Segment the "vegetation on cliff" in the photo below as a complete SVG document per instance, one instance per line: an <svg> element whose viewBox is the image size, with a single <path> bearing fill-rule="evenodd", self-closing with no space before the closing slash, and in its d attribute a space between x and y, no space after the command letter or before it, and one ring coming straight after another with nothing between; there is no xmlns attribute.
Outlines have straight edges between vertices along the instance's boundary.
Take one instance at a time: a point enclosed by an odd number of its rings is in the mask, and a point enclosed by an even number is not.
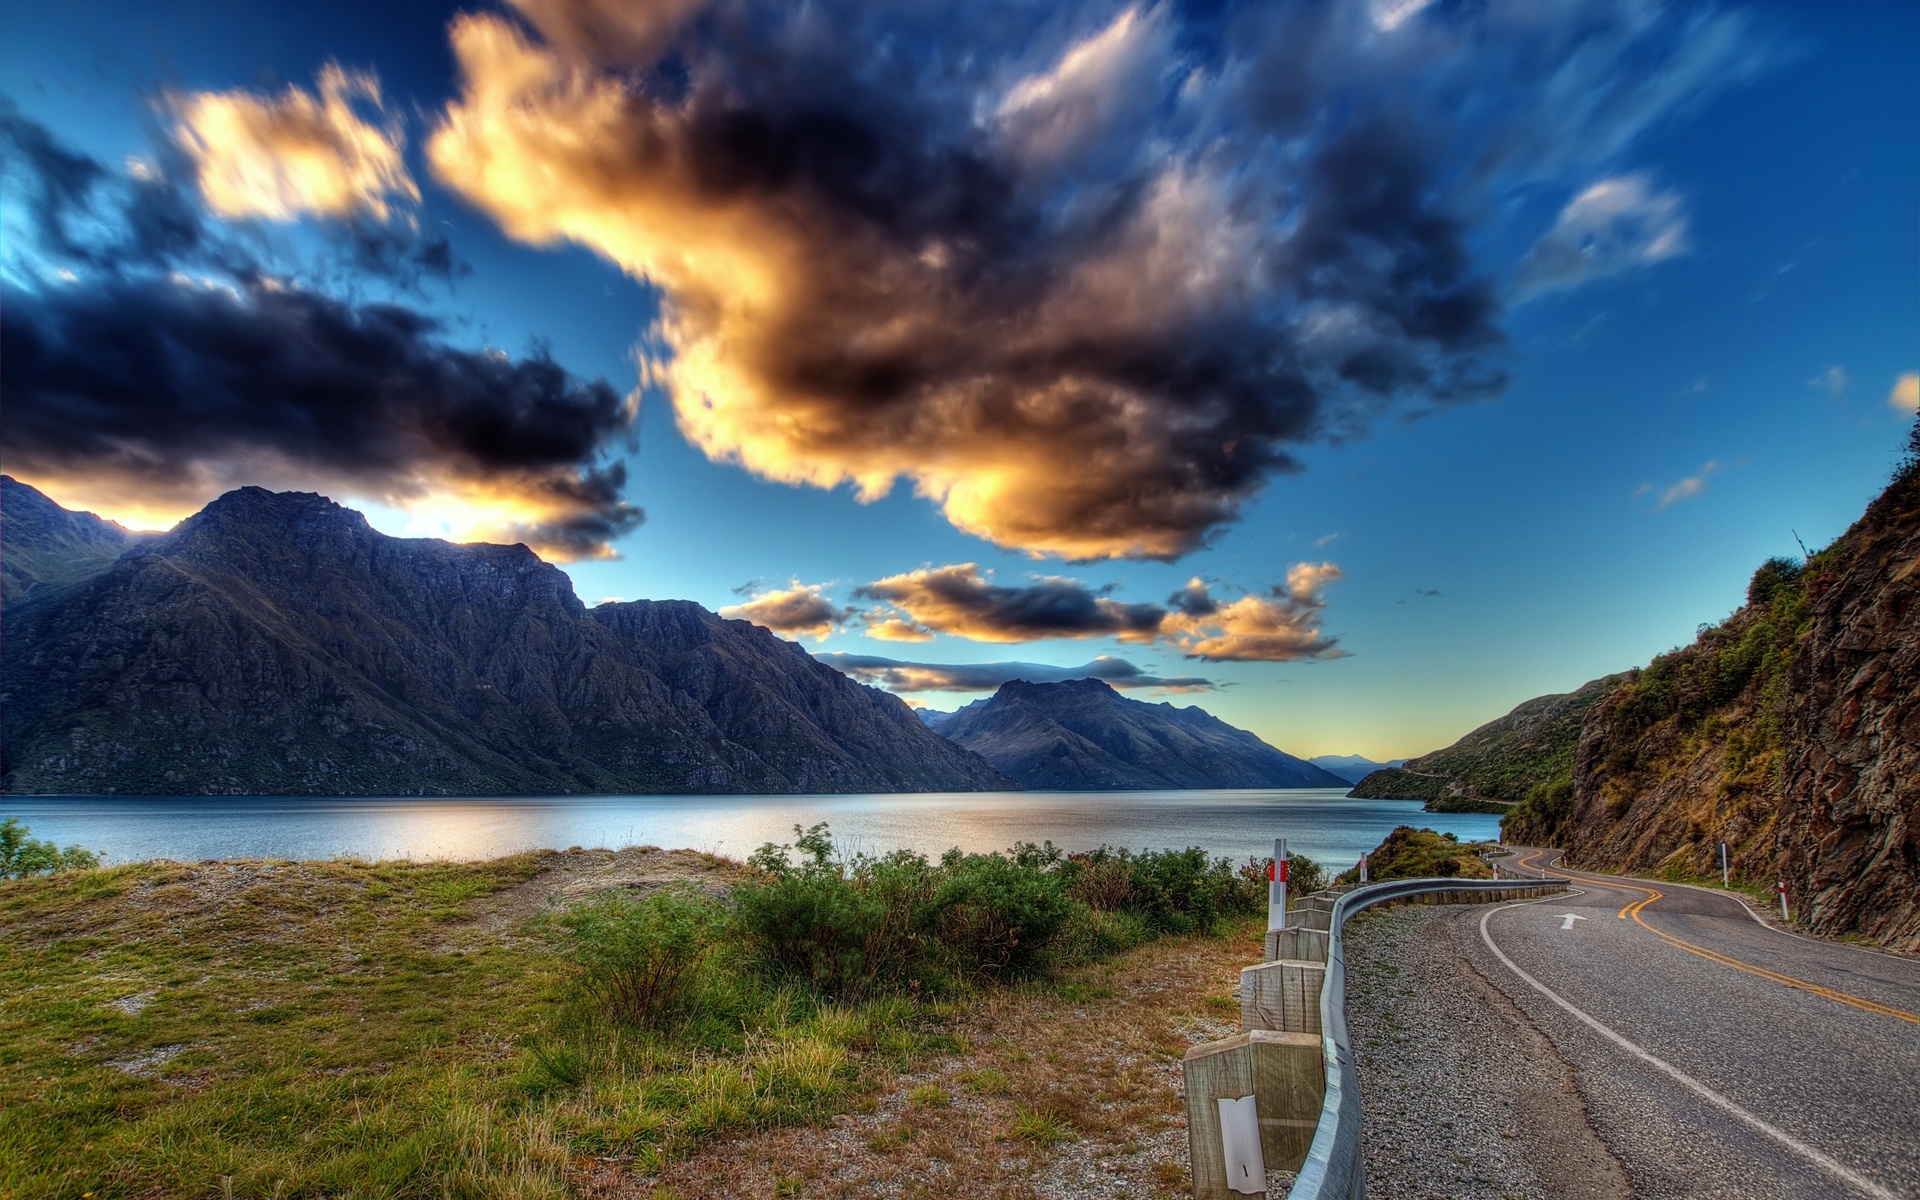
<svg viewBox="0 0 1920 1200"><path fill-rule="evenodd" d="M1745 604L1720 623L1702 626L1695 641L1622 676L1584 715L1569 774L1530 795L1503 822L1509 839L1564 846L1581 866L1718 881L1718 845L1726 843L1736 883L1786 881L1793 908L1815 931L1864 936L1920 950L1920 700L1912 682L1920 676L1920 426L1893 481L1837 541L1801 561L1779 557L1762 564L1751 578Z"/></svg>

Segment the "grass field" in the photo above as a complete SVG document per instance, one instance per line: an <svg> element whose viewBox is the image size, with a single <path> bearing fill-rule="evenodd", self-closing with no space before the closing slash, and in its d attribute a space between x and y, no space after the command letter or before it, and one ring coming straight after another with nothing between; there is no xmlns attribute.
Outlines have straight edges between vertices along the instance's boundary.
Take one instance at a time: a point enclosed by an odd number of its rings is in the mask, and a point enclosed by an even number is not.
<svg viewBox="0 0 1920 1200"><path fill-rule="evenodd" d="M544 1197L603 1191L606 1180L660 1179L717 1137L820 1124L841 1113L872 1113L903 1077L936 1060L972 1082L959 1090L993 1094L996 1067L966 1076L964 1024L977 1012L1009 1002L1084 1008L1106 994L1076 977L962 988L941 997L894 993L846 1004L716 962L690 1015L662 1029L610 1024L583 1002L554 903L586 853L527 855L481 863L154 863L0 883L0 1196L19 1197L261 1196ZM1064 1110L1014 1106L1004 1136L1040 1147L1070 1136ZM742 868L684 852L647 861L721 896ZM914 1113L942 1108L938 1087L913 1100Z"/></svg>

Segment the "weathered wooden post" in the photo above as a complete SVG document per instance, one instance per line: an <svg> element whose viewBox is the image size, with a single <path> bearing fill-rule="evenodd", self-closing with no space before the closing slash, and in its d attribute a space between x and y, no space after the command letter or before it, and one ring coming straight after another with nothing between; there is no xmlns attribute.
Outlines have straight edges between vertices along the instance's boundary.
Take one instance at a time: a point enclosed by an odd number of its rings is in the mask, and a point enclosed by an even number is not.
<svg viewBox="0 0 1920 1200"><path fill-rule="evenodd" d="M1311 1144L1324 1098L1325 1070L1321 1039L1312 1034L1250 1029L1235 1037L1192 1047L1184 1059L1193 1194L1196 1200L1228 1200L1237 1195L1265 1193L1264 1169L1298 1170ZM1229 1122L1246 1121L1249 1114L1258 1125L1257 1145L1249 1148L1229 1130Z"/></svg>
<svg viewBox="0 0 1920 1200"><path fill-rule="evenodd" d="M1241 969L1240 992L1243 1029L1319 1034L1321 1030L1320 998L1327 968L1324 961L1279 960Z"/></svg>

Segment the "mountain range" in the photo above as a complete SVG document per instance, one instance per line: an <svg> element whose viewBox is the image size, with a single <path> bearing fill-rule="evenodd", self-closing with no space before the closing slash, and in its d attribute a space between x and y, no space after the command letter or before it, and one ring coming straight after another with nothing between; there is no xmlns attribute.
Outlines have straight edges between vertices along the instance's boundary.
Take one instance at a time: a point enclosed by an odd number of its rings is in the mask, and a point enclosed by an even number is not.
<svg viewBox="0 0 1920 1200"><path fill-rule="evenodd" d="M137 534L88 513L67 512L32 487L0 475L0 568L4 568L5 655L0 655L0 790L12 793L255 794L470 794L598 792L875 792L1041 788L1077 789L1344 786L1343 781L1197 709L1127 700L1096 680L1044 685L1012 683L933 727L894 695L858 683L761 627L723 618L688 600L581 604L566 575L525 548L386 537L356 513L318 495L245 488L227 494L165 534Z"/></svg>
<svg viewBox="0 0 1920 1200"><path fill-rule="evenodd" d="M1348 781L1280 750L1196 707L1152 704L1123 697L1102 680L1084 679L1053 683L1007 682L992 697L970 704L939 721L937 732L984 758L1025 788L1067 790L1336 787L1345 790Z"/></svg>
<svg viewBox="0 0 1920 1200"><path fill-rule="evenodd" d="M1012 786L991 764L925 728L899 698L855 682L763 629L683 601L611 603L587 610L564 574L522 546L466 545L380 535L360 515L317 495L239 489L162 535L140 538L88 514L65 513L32 487L0 479L0 560L8 565L4 654L0 660L0 787L9 792L260 794L479 794L581 792L805 792L963 790Z"/></svg>

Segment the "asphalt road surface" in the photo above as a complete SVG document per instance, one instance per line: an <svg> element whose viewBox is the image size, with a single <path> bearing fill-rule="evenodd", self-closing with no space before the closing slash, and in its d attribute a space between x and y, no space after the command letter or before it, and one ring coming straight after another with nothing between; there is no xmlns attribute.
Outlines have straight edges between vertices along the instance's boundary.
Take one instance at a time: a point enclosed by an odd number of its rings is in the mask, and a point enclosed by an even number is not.
<svg viewBox="0 0 1920 1200"><path fill-rule="evenodd" d="M1575 1072L1591 1126L1630 1178L1635 1197L1855 1197L1920 1200L1920 962L1792 935L1761 923L1743 901L1725 893L1558 869L1558 852L1518 848L1505 866L1568 877L1580 894L1462 912L1479 936L1458 941L1479 972L1508 995L1564 1061L1541 1069Z"/></svg>

